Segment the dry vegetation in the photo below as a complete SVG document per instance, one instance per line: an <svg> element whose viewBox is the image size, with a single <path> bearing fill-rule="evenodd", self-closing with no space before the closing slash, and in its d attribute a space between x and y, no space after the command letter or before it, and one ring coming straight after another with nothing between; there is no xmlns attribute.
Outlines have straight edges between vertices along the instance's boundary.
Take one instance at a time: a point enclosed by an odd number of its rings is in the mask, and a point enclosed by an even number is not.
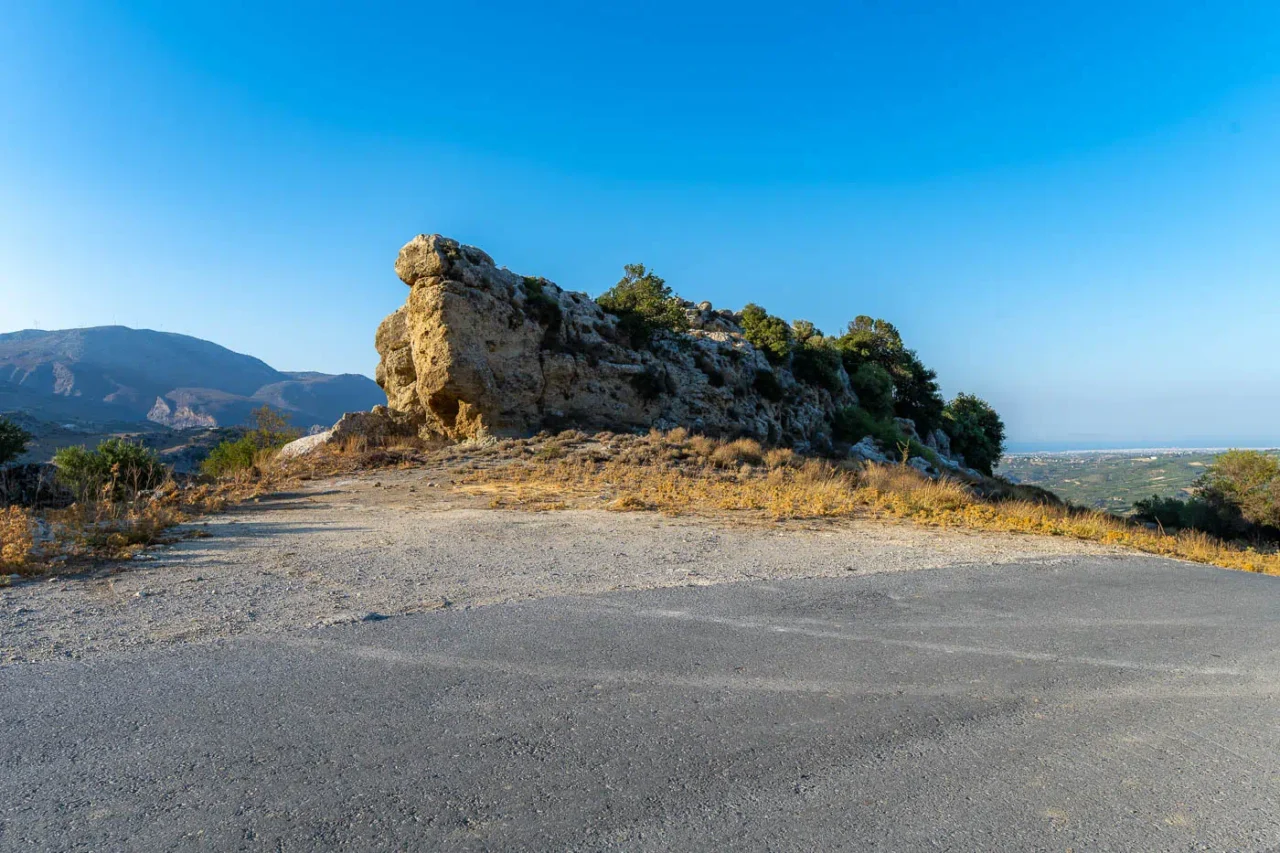
<svg viewBox="0 0 1280 853"><path fill-rule="evenodd" d="M410 439L379 446L357 438L298 459L279 461L264 453L252 469L213 483L180 488L171 482L128 503L90 502L40 514L14 507L0 510L0 573L37 574L87 559L126 558L148 544L164 541L182 521L307 480L382 468L437 468L461 492L486 498L491 506L541 511L594 506L618 511L649 510L670 514L779 520L813 520L857 517L901 520L933 526L1069 537L1230 568L1280 575L1280 554L1273 549L1232 544L1190 530L1170 535L1100 511L1064 506L1043 490L991 480L930 479L903 465L868 465L802 457L786 449L767 449L751 439L720 441L679 429L645 435L568 432L531 438L428 444Z"/></svg>
<svg viewBox="0 0 1280 853"><path fill-rule="evenodd" d="M6 582L8 575L28 576L79 568L92 561L128 559L146 546L172 540L174 527L193 518L223 509L228 505L257 497L279 488L288 479L282 471L267 469L255 470L224 481L182 487L170 480L153 490L126 501L103 499L80 501L64 509L36 510L13 506L0 510L0 586Z"/></svg>
<svg viewBox="0 0 1280 853"><path fill-rule="evenodd" d="M677 430L641 436L568 432L552 438L500 442L488 448L473 450L460 473L460 488L490 495L493 505L540 510L592 505L618 510L646 509L675 514L748 513L771 519L834 519L856 516L907 520L925 525L1069 537L1231 568L1280 575L1280 555L1275 550L1235 545L1191 530L1170 535L1099 511L1064 506L1042 490L990 480L970 482L947 478L934 481L903 465L867 465L799 457L784 449L767 450L748 438L725 443Z"/></svg>

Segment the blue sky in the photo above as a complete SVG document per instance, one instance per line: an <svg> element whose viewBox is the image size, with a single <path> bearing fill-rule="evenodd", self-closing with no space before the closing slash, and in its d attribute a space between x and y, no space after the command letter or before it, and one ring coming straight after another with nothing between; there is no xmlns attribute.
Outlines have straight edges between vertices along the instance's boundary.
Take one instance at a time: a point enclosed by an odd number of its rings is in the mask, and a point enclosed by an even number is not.
<svg viewBox="0 0 1280 853"><path fill-rule="evenodd" d="M373 373L373 329L407 294L391 270L397 248L418 232L440 232L483 247L503 265L596 294L616 281L625 262L648 263L685 297L737 308L749 300L833 332L858 313L888 317L940 376L945 392L973 391L997 405L1014 441L1247 442L1280 440L1280 164L1280 5L1272 3L831 3L827 4L563 3L338 4L67 2L0 7L0 331L118 323L198 335L289 369Z"/></svg>

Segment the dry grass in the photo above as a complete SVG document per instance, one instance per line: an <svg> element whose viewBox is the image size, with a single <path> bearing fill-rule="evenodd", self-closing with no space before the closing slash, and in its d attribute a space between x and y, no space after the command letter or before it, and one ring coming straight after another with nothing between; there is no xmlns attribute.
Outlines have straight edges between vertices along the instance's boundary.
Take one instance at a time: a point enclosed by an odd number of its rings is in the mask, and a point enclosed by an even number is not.
<svg viewBox="0 0 1280 853"><path fill-rule="evenodd" d="M861 465L800 458L785 450L764 451L757 442L742 439L724 442L680 431L642 436L566 433L551 439L501 442L469 460L459 480L464 490L489 496L493 505L540 510L571 506L602 506L615 510L655 510L670 514L705 515L744 513L773 520L866 517L900 519L933 526L1068 537L1230 568L1280 575L1280 552L1224 542L1194 531L1166 534L1103 512L1069 507L1049 500L1045 492L993 481L979 484L952 479L932 480L903 465ZM543 452L554 441L555 453Z"/></svg>
<svg viewBox="0 0 1280 853"><path fill-rule="evenodd" d="M11 506L0 512L0 585L11 575L28 576L79 568L92 561L127 559L148 546L174 540L173 528L196 517L219 511L234 503L252 499L278 489L291 479L289 474L264 456L253 469L214 483L181 487L172 481L126 502L107 499L112 484L106 485L102 499L78 502L64 509L35 511Z"/></svg>
<svg viewBox="0 0 1280 853"><path fill-rule="evenodd" d="M175 524L306 480L375 469L435 467L461 491L486 498L492 506L541 511L593 506L618 511L652 510L673 514L789 520L886 518L933 526L1068 537L1230 568L1280 575L1280 552L1224 542L1196 532L1165 534L1102 512L1067 507L1053 501L1042 490L993 481L968 483L953 479L932 480L903 465L862 465L800 457L787 449L765 449L751 439L721 441L675 429L642 436L572 431L526 439L497 439L455 444L404 439L380 444L357 438L292 461L260 458L252 469L213 484L181 489L171 484L130 503L93 502L39 515L14 507L0 512L0 584L5 573L38 574L81 559L121 558L172 535Z"/></svg>
<svg viewBox="0 0 1280 853"><path fill-rule="evenodd" d="M20 507L12 506L0 510L0 571L19 571L28 563L35 541L36 522L30 512Z"/></svg>

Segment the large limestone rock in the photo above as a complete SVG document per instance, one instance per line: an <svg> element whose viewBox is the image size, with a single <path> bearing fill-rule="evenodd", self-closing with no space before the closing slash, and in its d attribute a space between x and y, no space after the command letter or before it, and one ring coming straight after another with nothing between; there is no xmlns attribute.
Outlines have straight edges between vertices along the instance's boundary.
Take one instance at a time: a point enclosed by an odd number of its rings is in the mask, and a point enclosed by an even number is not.
<svg viewBox="0 0 1280 853"><path fill-rule="evenodd" d="M500 267L483 251L438 235L418 235L401 250L394 269L410 290L406 304L384 320L377 331L376 346L381 357L375 378L387 394L389 411L402 422L412 422L421 432L461 439L485 433L501 436L530 434L542 429L632 429L685 427L711 435L749 435L762 440L821 451L831 448L831 418L837 409L857 402L841 369L836 393L798 381L787 369L774 366L744 338L733 312L713 310L709 303L686 304L692 331L679 335L659 335L645 348L632 347L616 321L585 294L565 291L546 279L522 276Z"/></svg>

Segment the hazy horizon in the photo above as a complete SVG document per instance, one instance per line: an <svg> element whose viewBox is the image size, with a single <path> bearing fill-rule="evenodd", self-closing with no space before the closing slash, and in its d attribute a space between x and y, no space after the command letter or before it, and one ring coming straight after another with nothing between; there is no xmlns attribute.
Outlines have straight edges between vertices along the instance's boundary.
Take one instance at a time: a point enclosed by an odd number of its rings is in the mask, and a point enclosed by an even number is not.
<svg viewBox="0 0 1280 853"><path fill-rule="evenodd" d="M501 265L595 295L617 281L624 263L645 262L686 298L737 309L750 300L833 333L859 313L890 319L938 376L946 396L972 391L996 405L1013 446L1078 442L1134 444L1138 435L1190 447L1202 437L1241 445L1280 421L1279 246L1280 8L1089 4L1055 11L1002 1L963 6L772 7L651 3L642 10L564 4L430 7L396 3L356 16L332 6L227 8L137 2L14 5L0 35L0 177L9 203L0 208L0 331L118 325L190 334L262 359L278 369L374 374L373 330L408 294L391 269L398 248L418 232L439 232L485 249Z"/></svg>

